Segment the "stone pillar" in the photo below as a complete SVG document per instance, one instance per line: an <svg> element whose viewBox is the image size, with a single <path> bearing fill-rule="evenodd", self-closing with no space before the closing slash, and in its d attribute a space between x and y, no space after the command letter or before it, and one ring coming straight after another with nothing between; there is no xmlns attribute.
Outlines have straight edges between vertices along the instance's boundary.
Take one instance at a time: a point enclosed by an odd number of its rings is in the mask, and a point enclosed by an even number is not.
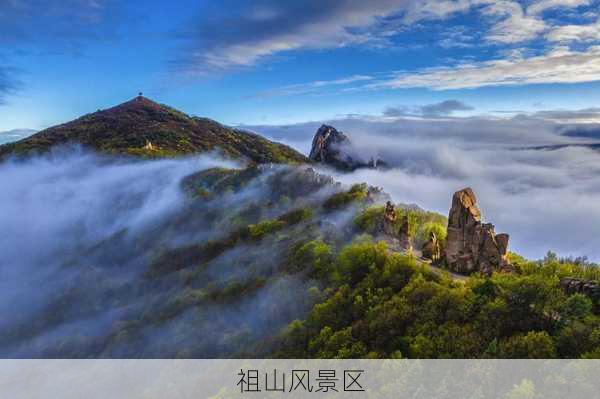
<svg viewBox="0 0 600 399"><path fill-rule="evenodd" d="M408 214L405 214L402 218L401 224L399 229L398 236L400 247L404 248L408 252L412 252L412 246L410 232L410 226Z"/></svg>
<svg viewBox="0 0 600 399"><path fill-rule="evenodd" d="M509 263L507 258L509 237L507 234L495 234L494 225L490 223L481 223L481 213L477 205L477 200L472 188L466 188L454 194L448 220L448 229L445 257L449 268L454 271L467 274L478 271L489 276L494 270L505 271L512 271L512 267Z"/></svg>
<svg viewBox="0 0 600 399"><path fill-rule="evenodd" d="M392 237L397 237L397 232L395 226L395 222L397 218L394 205L389 201L387 201L384 213L383 228L384 232L388 235Z"/></svg>

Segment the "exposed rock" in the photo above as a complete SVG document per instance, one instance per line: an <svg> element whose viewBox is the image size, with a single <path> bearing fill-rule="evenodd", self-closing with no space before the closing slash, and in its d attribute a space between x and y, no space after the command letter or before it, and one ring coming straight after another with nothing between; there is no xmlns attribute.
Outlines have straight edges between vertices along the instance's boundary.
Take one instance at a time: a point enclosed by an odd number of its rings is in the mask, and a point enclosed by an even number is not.
<svg viewBox="0 0 600 399"><path fill-rule="evenodd" d="M429 259L434 262L440 261L441 255L441 247L439 241L437 237L433 231L431 230L429 240L423 245L422 250L422 256L427 259Z"/></svg>
<svg viewBox="0 0 600 399"><path fill-rule="evenodd" d="M597 303L600 301L600 283L593 281L576 278L564 278L560 280L560 287L568 294L572 294L579 293L587 296Z"/></svg>
<svg viewBox="0 0 600 399"><path fill-rule="evenodd" d="M371 158L368 162L363 160L356 150L352 146L350 139L343 133L331 126L327 125L322 125L317 131L313 139L311 151L309 157L311 160L329 165L342 170L351 171L360 168L369 167L373 168L382 167L386 165L382 160Z"/></svg>
<svg viewBox="0 0 600 399"><path fill-rule="evenodd" d="M410 227L408 214L405 214L402 218L401 224L398 233L398 239L401 247L408 251L412 251L412 246L410 232Z"/></svg>
<svg viewBox="0 0 600 399"><path fill-rule="evenodd" d="M389 201L387 201L384 214L383 227L384 232L388 235L394 237L396 236L395 224L397 217L394 205Z"/></svg>
<svg viewBox="0 0 600 399"><path fill-rule="evenodd" d="M471 188L466 188L454 194L448 220L448 226L447 243L445 253L445 259L450 270L467 274L479 271L485 275L489 275L494 271L510 272L514 270L507 259L509 235L505 234L496 235L493 224L481 222L481 213L477 205L476 197Z"/></svg>

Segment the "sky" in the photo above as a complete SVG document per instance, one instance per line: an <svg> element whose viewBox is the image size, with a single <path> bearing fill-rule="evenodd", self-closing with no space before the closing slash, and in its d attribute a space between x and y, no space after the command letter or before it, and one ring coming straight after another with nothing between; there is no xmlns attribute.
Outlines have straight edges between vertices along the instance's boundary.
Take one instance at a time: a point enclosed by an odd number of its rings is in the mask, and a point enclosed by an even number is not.
<svg viewBox="0 0 600 399"><path fill-rule="evenodd" d="M323 121L344 130L363 157L379 156L391 165L390 170L364 170L335 177L345 183L364 181L383 187L398 202L415 203L426 209L447 213L453 192L470 185L476 192L485 221L496 223L497 231L511 234L511 249L536 260L552 249L563 256L586 256L600 263L600 152L577 145L551 150L534 149L541 146L600 142L600 0L410 0L261 0L179 1L175 2L92 0L4 0L0 2L0 131L12 131L11 137L22 133L13 129L42 129L125 101L140 93L191 114L254 130L307 153L315 131ZM0 143L9 136L0 134Z"/></svg>
<svg viewBox="0 0 600 399"><path fill-rule="evenodd" d="M490 114L587 109L600 102L600 14L597 0L439 0L329 0L184 1L168 2L153 0L3 0L0 4L0 132L20 128L41 129L124 101L140 93L194 115L206 116L228 124L287 124L335 118L350 114L380 115L390 110L422 107L447 101L461 102L443 112L459 115Z"/></svg>

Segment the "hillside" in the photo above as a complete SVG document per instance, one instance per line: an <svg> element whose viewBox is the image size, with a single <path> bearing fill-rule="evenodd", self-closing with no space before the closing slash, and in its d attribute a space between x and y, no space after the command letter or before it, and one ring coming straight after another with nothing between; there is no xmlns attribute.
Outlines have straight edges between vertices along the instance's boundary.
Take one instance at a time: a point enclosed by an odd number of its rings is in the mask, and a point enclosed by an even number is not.
<svg viewBox="0 0 600 399"><path fill-rule="evenodd" d="M228 157L236 159L247 159L257 163L301 163L310 162L307 158L288 146L270 141L258 135L224 126L210 119L189 116L172 108L154 102L144 97L140 96L132 100L109 109L97 111L67 123L46 129L19 141L0 146L0 159L13 155L45 152L55 146L67 144L80 144L104 153L125 154L151 158L170 157L208 152L218 150Z"/></svg>
<svg viewBox="0 0 600 399"><path fill-rule="evenodd" d="M550 257L542 262L530 262L512 253L508 255L513 270L506 274L499 267L486 276L484 267L466 278L447 273L441 260L435 266L421 256L435 234L438 255L448 246L447 226L453 222L444 216L393 202L382 190L363 184L344 186L304 165L256 165L242 169L208 166L190 170L184 160L159 160L111 164L74 154L61 159L46 159L41 163L23 163L24 172L13 184L33 190L24 205L20 199L4 216L36 210L36 223L45 229L22 229L22 218L5 221L6 241L0 244L0 263L9 268L9 285L24 287L6 302L11 306L0 332L0 352L4 357L81 358L253 358L264 357L307 358L361 358L600 357L600 324L599 297L562 286L566 276L598 282L598 268L575 261L563 261ZM465 227L480 233L493 229L472 219ZM454 212L474 214L474 199L467 208L455 207ZM28 251L31 242L36 243L36 251ZM42 182L53 181L51 190ZM55 233L61 240L47 239ZM183 164L181 172L171 171Z"/></svg>
<svg viewBox="0 0 600 399"><path fill-rule="evenodd" d="M0 223L5 234L0 243L0 265L7 270L0 313L5 314L0 331L0 355L12 358L258 358L263 357L308 358L600 358L600 269L584 259L559 259L550 253L543 261L529 261L509 251L509 234L496 232L479 207L474 189L464 188L448 199L449 217L396 202L381 189L364 183L345 186L307 164L308 159L288 147L200 118L194 118L141 97L128 102L43 131L23 140L0 147L0 155L44 152L60 144L78 143L103 153L71 151L0 165L8 188L0 192ZM219 157L176 157L221 149L228 157L250 159L252 164L237 168ZM163 159L139 160L109 154ZM330 136L333 127L320 130Z"/></svg>

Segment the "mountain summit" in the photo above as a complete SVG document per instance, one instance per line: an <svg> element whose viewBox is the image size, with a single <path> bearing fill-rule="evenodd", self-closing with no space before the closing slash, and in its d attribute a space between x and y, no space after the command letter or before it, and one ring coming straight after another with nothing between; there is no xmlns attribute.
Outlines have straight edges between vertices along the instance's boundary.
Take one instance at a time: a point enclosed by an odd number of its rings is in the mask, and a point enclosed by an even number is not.
<svg viewBox="0 0 600 399"><path fill-rule="evenodd" d="M312 161L329 165L337 169L345 171L352 171L359 168L372 168L380 166L385 166L385 162L378 159L376 160L371 157L369 161L363 160L363 155L352 143L346 135L332 126L323 124L317 131L314 136L309 157Z"/></svg>
<svg viewBox="0 0 600 399"><path fill-rule="evenodd" d="M200 153L219 150L226 156L237 159L248 159L256 163L303 163L309 161L306 157L289 147L266 139L256 134L228 127L210 119L189 116L170 107L160 104L140 95L131 100L111 108L86 115L67 123L49 128L22 140L0 146L0 159L12 155L25 155L31 153L44 153L54 146L68 144L78 144L106 153L126 154L147 157L168 157Z"/></svg>

